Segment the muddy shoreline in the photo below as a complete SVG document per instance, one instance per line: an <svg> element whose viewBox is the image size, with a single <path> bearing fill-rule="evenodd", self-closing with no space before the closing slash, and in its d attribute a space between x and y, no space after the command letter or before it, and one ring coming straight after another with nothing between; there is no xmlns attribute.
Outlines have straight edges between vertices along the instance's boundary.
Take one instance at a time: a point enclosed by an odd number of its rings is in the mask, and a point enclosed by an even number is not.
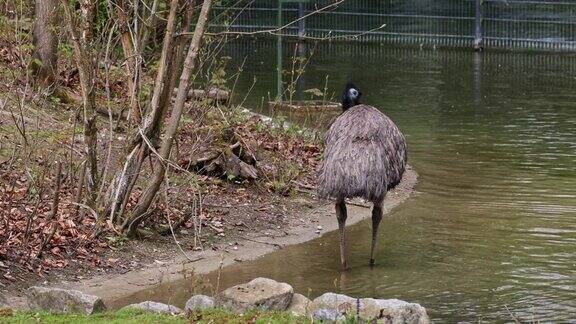
<svg viewBox="0 0 576 324"><path fill-rule="evenodd" d="M318 201L321 205L304 212L299 219L292 219L286 228L248 233L241 237L228 237L215 244L220 248L196 252L186 251L186 255L180 253L167 262L154 262L145 266L141 269L133 270L123 274L98 275L91 278L75 282L64 282L49 284L63 288L74 289L101 297L110 309L119 308L134 300L134 295L141 291L151 288L160 283L164 284L183 279L183 272L204 275L218 269L235 263L253 260L287 246L302 243L318 237L337 229L337 223L334 216L333 205L329 202L322 202ZM417 182L417 173L409 167L400 184L388 194L384 204L384 212L388 213L410 197ZM349 211L347 225L352 225L372 216L370 206L360 201L355 201L348 204ZM15 306L23 305L22 297L11 300ZM318 227L322 228L321 233L317 233Z"/></svg>

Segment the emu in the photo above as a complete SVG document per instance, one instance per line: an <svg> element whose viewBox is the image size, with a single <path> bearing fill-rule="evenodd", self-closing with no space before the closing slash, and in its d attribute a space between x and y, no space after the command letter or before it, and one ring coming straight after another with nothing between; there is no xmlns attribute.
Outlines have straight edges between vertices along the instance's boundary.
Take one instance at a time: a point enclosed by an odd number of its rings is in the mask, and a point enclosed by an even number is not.
<svg viewBox="0 0 576 324"><path fill-rule="evenodd" d="M372 235L370 261L370 266L374 265L374 255L377 242L378 228L383 215L382 205L387 192L401 181L407 162L407 148L404 136L398 127L390 118L374 107L368 105L360 104L360 98L362 94L354 84L348 82L342 95L342 106L343 112L333 123L325 135L325 148L323 161L319 173L319 196L325 198L331 197L336 199L335 209L339 227L341 265L344 270L348 269L346 257L345 224L347 217L345 198L361 197L373 203L372 216Z"/></svg>

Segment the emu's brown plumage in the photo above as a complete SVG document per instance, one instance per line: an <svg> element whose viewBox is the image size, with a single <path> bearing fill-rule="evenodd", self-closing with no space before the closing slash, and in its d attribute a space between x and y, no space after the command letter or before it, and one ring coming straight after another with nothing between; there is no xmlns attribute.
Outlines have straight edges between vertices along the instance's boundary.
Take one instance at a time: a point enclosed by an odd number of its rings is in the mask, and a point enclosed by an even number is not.
<svg viewBox="0 0 576 324"><path fill-rule="evenodd" d="M345 198L362 197L372 202L382 200L387 191L400 182L405 169L406 161L406 143L403 135L397 126L385 115L374 107L365 105L358 105L349 109L339 116L331 126L326 135L324 158L319 177L319 193L321 197Z"/></svg>
<svg viewBox="0 0 576 324"><path fill-rule="evenodd" d="M342 268L347 269L345 253L345 223L347 216L344 198L362 197L372 202L374 206L372 213L373 228L371 255L370 263L374 265L374 251L377 239L377 231L382 215L382 203L387 191L400 182L407 163L407 151L405 139L402 133L392 120L372 106L358 104L360 94L353 85L348 85L344 93L343 103L344 111L331 126L326 135L324 158L319 174L319 195L324 198L331 197L336 199L336 213L339 221ZM350 89L355 90L353 99L348 98Z"/></svg>

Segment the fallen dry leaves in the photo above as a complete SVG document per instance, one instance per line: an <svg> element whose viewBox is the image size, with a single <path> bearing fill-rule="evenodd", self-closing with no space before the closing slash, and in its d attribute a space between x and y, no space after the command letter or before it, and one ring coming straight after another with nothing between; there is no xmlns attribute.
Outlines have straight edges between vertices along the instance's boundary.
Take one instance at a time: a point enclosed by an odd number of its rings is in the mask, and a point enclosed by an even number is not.
<svg viewBox="0 0 576 324"><path fill-rule="evenodd" d="M70 185L76 183L64 177L61 188L57 217L51 218L55 176L54 168L46 167L46 175L39 181L40 176L32 177L23 170L14 168L10 170L0 163L0 281L9 282L17 281L26 272L43 276L51 269L63 268L73 263L93 267L116 266L118 259L104 254L115 247L104 235L94 236L99 229L94 214L74 205L75 189ZM320 147L312 141L285 131L275 131L268 126L263 126L258 118L250 118L233 125L233 131L246 147L255 153L260 179L254 182L247 181L235 183L215 179L205 175L195 175L196 186L192 186L187 182L179 183L178 177L185 178L182 173L174 173L154 206L154 215L143 225L151 227L173 223L190 213L191 205L199 191L212 197L212 201L223 208L204 208L196 221L203 227L213 230L217 234L222 234L225 228L237 223L244 224L248 229L262 221L267 224L282 220L282 213L275 204L274 193L265 183L280 178L288 168L295 170L286 180L288 186L294 186L290 180L311 188L315 183L315 174L321 152ZM180 135L179 148L180 158L190 158L206 147L217 144L208 140L210 129L204 129L205 133L193 125L185 125ZM229 219L225 206L245 206L249 219ZM129 199L126 212L130 212L142 191L138 185ZM190 219L181 226L185 229L195 229L194 220ZM56 229L50 241L44 242L54 228ZM254 213L261 214L258 219ZM192 250L198 246L189 246Z"/></svg>
<svg viewBox="0 0 576 324"><path fill-rule="evenodd" d="M8 172L0 166L0 229L0 260L4 266L4 271L3 279L7 281L15 281L21 273L18 269L27 272L33 272L41 276L53 268L62 268L66 266L72 261L80 263L86 262L94 264L99 262L97 256L108 245L94 236L96 228L96 221L91 213L77 211L76 205L72 204L73 198L72 190L64 183L61 188L60 193L59 213L51 220L53 190L50 185L54 180L48 176L44 178L43 188L39 188L40 184L34 184L23 172L15 170ZM49 242L45 242L54 227L55 231Z"/></svg>

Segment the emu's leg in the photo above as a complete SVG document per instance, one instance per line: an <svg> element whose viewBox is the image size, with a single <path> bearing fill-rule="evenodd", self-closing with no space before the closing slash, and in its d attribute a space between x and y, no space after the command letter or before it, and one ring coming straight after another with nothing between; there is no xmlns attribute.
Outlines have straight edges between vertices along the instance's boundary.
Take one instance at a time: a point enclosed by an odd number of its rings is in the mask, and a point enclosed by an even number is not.
<svg viewBox="0 0 576 324"><path fill-rule="evenodd" d="M370 265L373 266L375 262L374 257L374 255L377 243L378 235L378 228L383 214L382 205L382 201L377 201L379 202L374 202L374 206L372 212L372 241L371 248Z"/></svg>
<svg viewBox="0 0 576 324"><path fill-rule="evenodd" d="M338 220L340 239L340 249L341 265L343 270L348 269L346 258L345 235L345 224L347 216L347 212L345 203L344 199L338 199L336 203L336 215Z"/></svg>

